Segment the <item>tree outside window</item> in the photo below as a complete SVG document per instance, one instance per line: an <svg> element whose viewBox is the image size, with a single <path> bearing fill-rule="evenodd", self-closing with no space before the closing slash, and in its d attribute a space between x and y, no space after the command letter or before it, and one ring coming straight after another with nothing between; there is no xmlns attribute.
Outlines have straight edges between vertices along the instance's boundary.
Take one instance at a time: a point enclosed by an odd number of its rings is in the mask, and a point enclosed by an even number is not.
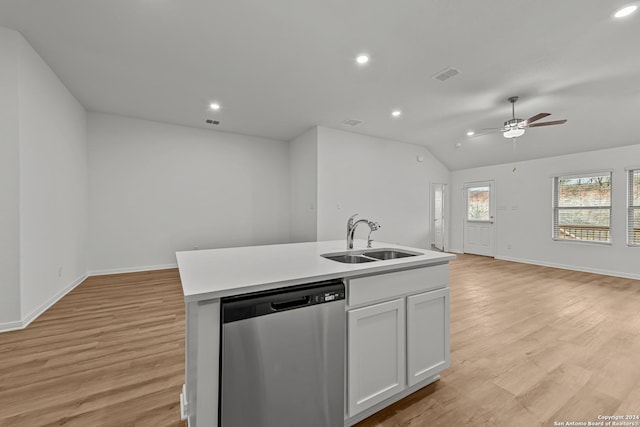
<svg viewBox="0 0 640 427"><path fill-rule="evenodd" d="M611 242L610 228L611 208L611 172L599 174L593 174L581 176L558 176L554 178L553 223L553 238L557 240L592 241L597 242Z"/></svg>
<svg viewBox="0 0 640 427"><path fill-rule="evenodd" d="M486 186L480 187L472 187L467 189L467 220L472 221L490 221L490 187Z"/></svg>

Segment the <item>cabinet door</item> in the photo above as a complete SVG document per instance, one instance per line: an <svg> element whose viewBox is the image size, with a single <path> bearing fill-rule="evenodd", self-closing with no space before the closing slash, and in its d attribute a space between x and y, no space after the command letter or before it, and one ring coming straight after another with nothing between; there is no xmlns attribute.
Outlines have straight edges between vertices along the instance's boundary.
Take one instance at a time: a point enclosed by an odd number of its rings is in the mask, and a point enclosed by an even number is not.
<svg viewBox="0 0 640 427"><path fill-rule="evenodd" d="M392 396L405 388L405 302L403 298L354 310L348 311L348 396L349 416L352 416Z"/></svg>
<svg viewBox="0 0 640 427"><path fill-rule="evenodd" d="M449 289L448 288L407 297L407 380L409 387L434 375L450 366L449 317Z"/></svg>

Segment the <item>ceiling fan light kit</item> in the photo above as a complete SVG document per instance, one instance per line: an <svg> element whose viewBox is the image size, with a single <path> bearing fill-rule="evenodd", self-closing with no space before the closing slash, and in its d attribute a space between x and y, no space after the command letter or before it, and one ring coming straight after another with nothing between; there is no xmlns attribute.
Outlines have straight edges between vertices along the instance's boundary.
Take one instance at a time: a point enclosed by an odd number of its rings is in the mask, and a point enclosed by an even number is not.
<svg viewBox="0 0 640 427"><path fill-rule="evenodd" d="M513 128L515 129L510 129L504 132L503 135L506 138L516 138L522 136L525 132L525 130L520 128Z"/></svg>
<svg viewBox="0 0 640 427"><path fill-rule="evenodd" d="M512 97L508 98L508 101L512 103L512 119L504 122L504 129L503 136L506 138L516 138L522 136L525 132L524 128L525 122L524 120L519 118L515 118L515 103L518 99L517 95Z"/></svg>

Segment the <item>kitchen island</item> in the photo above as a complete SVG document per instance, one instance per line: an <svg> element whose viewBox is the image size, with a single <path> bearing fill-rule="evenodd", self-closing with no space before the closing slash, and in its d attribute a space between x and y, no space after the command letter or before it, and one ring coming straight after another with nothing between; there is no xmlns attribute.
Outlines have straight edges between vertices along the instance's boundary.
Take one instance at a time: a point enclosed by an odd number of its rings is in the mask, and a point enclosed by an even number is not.
<svg viewBox="0 0 640 427"><path fill-rule="evenodd" d="M185 384L181 398L181 411L191 427L218 427L220 340L220 298L299 285L333 279L342 279L346 286L347 338L345 425L352 425L394 402L438 379L438 373L449 366L449 320L448 263L455 255L377 242L373 248L410 252L412 256L358 263L343 263L322 257L328 253L357 254L365 247L366 241L355 241L355 251L345 251L345 240L301 243L178 252L177 256L186 307L186 357ZM385 332L366 329L382 324ZM370 353L375 350L379 353L374 358Z"/></svg>

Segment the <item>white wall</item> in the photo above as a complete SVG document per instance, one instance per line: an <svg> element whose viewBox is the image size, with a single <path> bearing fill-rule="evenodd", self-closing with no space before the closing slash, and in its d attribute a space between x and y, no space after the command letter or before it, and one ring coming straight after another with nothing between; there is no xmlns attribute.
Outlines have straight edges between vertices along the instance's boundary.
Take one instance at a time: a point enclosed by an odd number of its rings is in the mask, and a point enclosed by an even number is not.
<svg viewBox="0 0 640 427"><path fill-rule="evenodd" d="M631 146L522 162L452 172L451 185L451 246L454 251L463 252L463 198L462 187L465 182L496 180L496 229L495 252L496 258L560 267L626 277L640 278L640 248L626 246L626 182L625 167L640 165L640 145ZM568 242L559 242L551 240L552 203L552 176L558 174L588 172L613 169L612 220L612 244L608 245Z"/></svg>
<svg viewBox="0 0 640 427"><path fill-rule="evenodd" d="M291 243L317 240L317 192L318 178L317 174L318 146L318 128L314 127L290 142L289 150L290 186L290 239Z"/></svg>
<svg viewBox="0 0 640 427"><path fill-rule="evenodd" d="M284 142L103 114L89 113L88 118L90 189L90 272L104 272L143 269L175 265L175 251L186 250L289 242L289 145Z"/></svg>
<svg viewBox="0 0 640 427"><path fill-rule="evenodd" d="M53 72L24 39L20 38L19 124L20 128L20 264L22 317L29 320L43 311L76 284L86 277L86 260L88 229L88 182L86 136L86 114L84 109L70 93Z"/></svg>
<svg viewBox="0 0 640 427"><path fill-rule="evenodd" d="M18 83L19 34L15 32L0 27L0 330L4 324L8 329L18 325L21 319L20 302L20 281L19 260L20 238L19 230L20 226L19 207L19 112L18 108L19 96Z"/></svg>
<svg viewBox="0 0 640 427"><path fill-rule="evenodd" d="M424 147L322 127L318 127L318 240L345 239L347 218L356 212L360 217L379 222L382 227L371 236L376 240L423 248L429 248L431 225L429 204L430 196L430 184L434 182L449 183L449 170ZM356 238L366 239L369 228L363 225L356 232ZM416 161L418 156L422 156L423 162Z"/></svg>
<svg viewBox="0 0 640 427"><path fill-rule="evenodd" d="M88 202L86 139L86 118L85 111L23 37L15 31L0 28L0 172L2 189L0 199L0 331L23 327L81 281L86 273Z"/></svg>

